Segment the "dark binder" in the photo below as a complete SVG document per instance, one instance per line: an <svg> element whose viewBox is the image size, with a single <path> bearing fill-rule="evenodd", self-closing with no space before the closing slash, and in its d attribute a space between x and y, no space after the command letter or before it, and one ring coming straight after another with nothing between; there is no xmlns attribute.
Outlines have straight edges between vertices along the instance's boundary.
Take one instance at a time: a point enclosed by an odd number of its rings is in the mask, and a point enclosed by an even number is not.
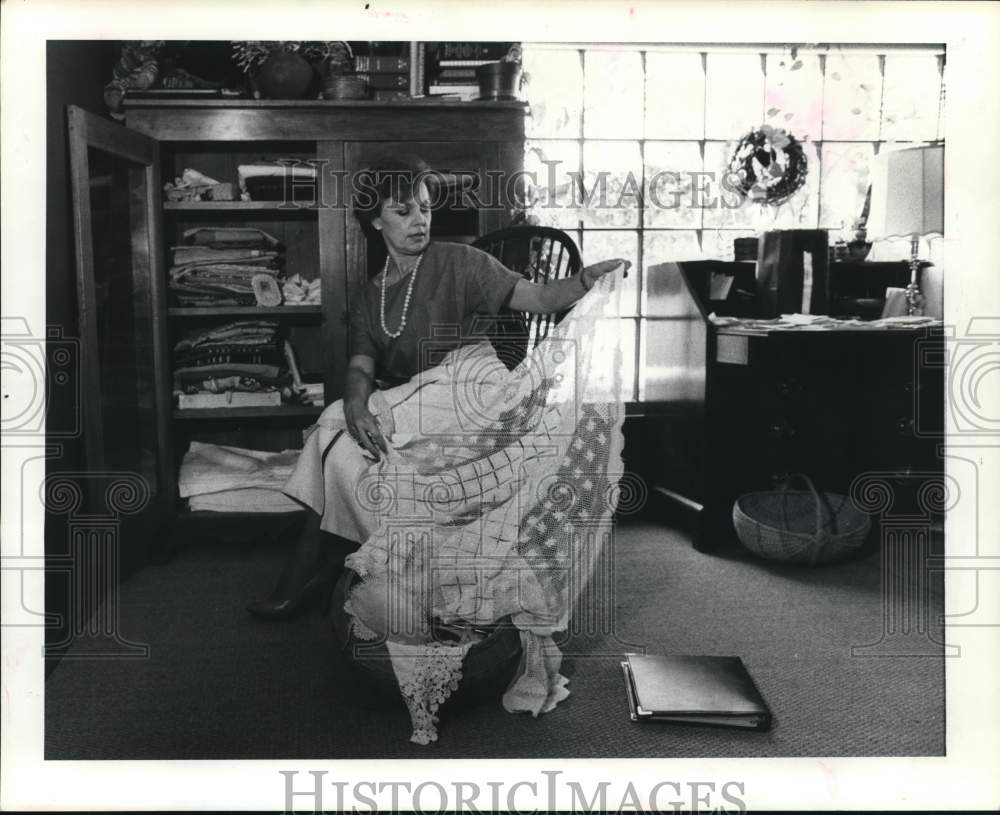
<svg viewBox="0 0 1000 815"><path fill-rule="evenodd" d="M790 313L828 314L829 304L828 253L828 234L826 230L795 229L765 232L760 240L757 261L757 317L771 318ZM811 283L806 292L806 254L811 271Z"/></svg>
<svg viewBox="0 0 1000 815"><path fill-rule="evenodd" d="M771 728L771 713L740 658L736 657L628 654L621 664L624 674L631 719L635 721L655 721L751 729L764 731Z"/></svg>

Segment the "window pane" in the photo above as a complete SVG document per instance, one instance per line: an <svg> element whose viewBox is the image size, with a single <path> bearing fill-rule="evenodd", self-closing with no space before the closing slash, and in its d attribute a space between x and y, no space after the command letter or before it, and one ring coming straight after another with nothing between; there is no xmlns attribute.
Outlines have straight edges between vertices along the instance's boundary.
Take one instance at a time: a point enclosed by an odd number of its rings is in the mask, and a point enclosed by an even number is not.
<svg viewBox="0 0 1000 815"><path fill-rule="evenodd" d="M669 304L664 305L662 299L657 297L657 286L649 272L650 267L665 263L700 259L702 255L696 231L691 230L671 230L667 231L644 231L643 239L642 314L660 314L665 307L669 309Z"/></svg>
<svg viewBox="0 0 1000 815"><path fill-rule="evenodd" d="M879 68L879 58L874 55L847 55L832 53L826 56L825 77L823 95L823 139L861 140L878 138L882 80Z"/></svg>
<svg viewBox="0 0 1000 815"><path fill-rule="evenodd" d="M874 145L866 143L824 143L822 148L821 175L820 228L851 231L854 222L861 214L869 183L869 177L874 155ZM848 234L840 236L849 241L852 236ZM831 241L838 239L831 234Z"/></svg>
<svg viewBox="0 0 1000 815"><path fill-rule="evenodd" d="M823 80L819 64L819 56L814 54L799 54L794 58L787 54L768 54L766 58L766 89L764 107L765 122L777 127L782 127L800 139L807 137L819 138L821 134L822 116L822 94Z"/></svg>
<svg viewBox="0 0 1000 815"><path fill-rule="evenodd" d="M633 316L637 315L638 284L638 237L635 231L585 231L583 238L582 256L584 264L588 265L604 260L615 258L622 258L632 263L627 278L620 281L615 294L604 312L609 316Z"/></svg>
<svg viewBox="0 0 1000 815"><path fill-rule="evenodd" d="M637 349L637 327L635 318L607 318L596 321L595 334L598 344L606 348L617 346L621 352L621 377L622 389L619 398L624 401L636 401L636 389L635 380ZM614 332L614 341L607 339L600 339L605 332ZM596 389L599 393L602 389L599 380Z"/></svg>
<svg viewBox="0 0 1000 815"><path fill-rule="evenodd" d="M638 142L613 142L592 141L584 143L584 187L578 200L582 202L582 218L585 226L614 227L637 227L642 177L642 165Z"/></svg>
<svg viewBox="0 0 1000 815"><path fill-rule="evenodd" d="M885 59L885 78L881 140L931 140L936 137L938 126L937 119L939 103L940 81L937 56L932 55L888 55Z"/></svg>
<svg viewBox="0 0 1000 815"><path fill-rule="evenodd" d="M701 207L692 202L692 187L702 169L702 160L699 145L695 142L647 142L645 146L645 181L647 194L645 200L644 225L648 227L675 228L699 228L701 224Z"/></svg>
<svg viewBox="0 0 1000 815"><path fill-rule="evenodd" d="M644 247L643 252L644 266L659 263L682 260L691 260L698 259L702 256L697 234L694 230L651 230L644 232Z"/></svg>
<svg viewBox="0 0 1000 815"><path fill-rule="evenodd" d="M643 114L642 104L643 82L641 59L639 52L590 51L585 54L584 123L584 135L588 138L637 138L642 136Z"/></svg>
<svg viewBox="0 0 1000 815"><path fill-rule="evenodd" d="M762 123L764 87L760 56L756 54L709 54L707 58L706 137L712 139L735 139Z"/></svg>
<svg viewBox="0 0 1000 815"><path fill-rule="evenodd" d="M737 141L731 142L705 142L704 171L709 174L700 184L703 192L697 196L703 207L703 224L705 228L734 228L755 229L762 220L760 207L746 199L742 199L739 194L727 190L722 183L727 176L729 163Z"/></svg>
<svg viewBox="0 0 1000 815"><path fill-rule="evenodd" d="M578 142L556 141L528 141L525 147L525 170L527 174L528 201L532 202L528 208L529 214L538 219L538 224L566 228L577 227L580 214L575 204L576 198L571 174L579 171L580 152ZM536 183L530 183L533 172Z"/></svg>
<svg viewBox="0 0 1000 815"><path fill-rule="evenodd" d="M575 50L562 51L538 49L525 45L523 52L524 71L530 78L525 89L530 108L530 114L526 121L527 137L570 138L579 138L581 134L581 122L583 91L583 78L579 52Z"/></svg>
<svg viewBox="0 0 1000 815"><path fill-rule="evenodd" d="M699 400L704 397L705 375L704 366L693 366L688 362L689 348L692 343L704 341L704 327L698 324L701 320L680 318L665 320L641 320L641 349L639 395L639 401L661 401Z"/></svg>
<svg viewBox="0 0 1000 815"><path fill-rule="evenodd" d="M730 261L735 260L734 239L748 237L756 237L758 233L753 230L704 230L702 237L702 256L707 259Z"/></svg>
<svg viewBox="0 0 1000 815"><path fill-rule="evenodd" d="M701 55L696 53L651 53L646 54L645 133L646 139L702 139L704 132L704 75Z"/></svg>

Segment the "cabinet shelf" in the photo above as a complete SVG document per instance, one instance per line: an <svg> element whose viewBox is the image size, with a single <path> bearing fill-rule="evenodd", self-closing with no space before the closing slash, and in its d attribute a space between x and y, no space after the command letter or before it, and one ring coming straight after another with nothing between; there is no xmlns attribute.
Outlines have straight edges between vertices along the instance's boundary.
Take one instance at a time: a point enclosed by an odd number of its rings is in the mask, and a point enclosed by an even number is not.
<svg viewBox="0 0 1000 815"><path fill-rule="evenodd" d="M206 99L150 98L126 97L123 102L123 107L130 112L144 109L162 109L169 108L259 110L276 109L323 111L340 108L361 111L381 108L425 110L429 109L494 110L523 112L527 109L527 103L519 100L477 100L471 101L441 100L434 97L426 97L403 100L330 100L305 99L293 100L230 98L215 97Z"/></svg>
<svg viewBox="0 0 1000 815"><path fill-rule="evenodd" d="M278 201L168 201L163 203L163 211L204 212L273 212L283 214L294 214L303 212L314 213L318 212L321 207L317 204L289 203Z"/></svg>
<svg viewBox="0 0 1000 815"><path fill-rule="evenodd" d="M262 419L273 418L315 417L319 415L324 407L303 405L283 405L279 407L268 406L254 407L173 409L173 418L179 420L229 419L246 418Z"/></svg>
<svg viewBox="0 0 1000 815"><path fill-rule="evenodd" d="M321 305L306 305L304 306L282 306L272 307L250 306L196 307L172 307L167 310L168 316L186 318L232 316L261 317L309 317L314 318L321 315Z"/></svg>

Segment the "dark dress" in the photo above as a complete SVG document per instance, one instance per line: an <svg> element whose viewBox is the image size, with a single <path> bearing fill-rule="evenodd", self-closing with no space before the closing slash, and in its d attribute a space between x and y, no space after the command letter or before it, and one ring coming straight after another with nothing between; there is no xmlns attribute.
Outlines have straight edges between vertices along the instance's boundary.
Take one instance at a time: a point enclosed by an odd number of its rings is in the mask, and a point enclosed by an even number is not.
<svg viewBox="0 0 1000 815"><path fill-rule="evenodd" d="M380 318L381 287L371 280L352 299L350 314L350 356L361 354L372 357L376 363L376 379L388 387L402 384L418 373L438 364L443 353L463 345L482 341L493 325L492 318L507 302L517 282L523 278L483 251L461 244L431 242L425 251L415 281L405 328L399 337L391 339L381 327ZM398 329L410 279L408 275L386 289L386 324L391 332Z"/></svg>

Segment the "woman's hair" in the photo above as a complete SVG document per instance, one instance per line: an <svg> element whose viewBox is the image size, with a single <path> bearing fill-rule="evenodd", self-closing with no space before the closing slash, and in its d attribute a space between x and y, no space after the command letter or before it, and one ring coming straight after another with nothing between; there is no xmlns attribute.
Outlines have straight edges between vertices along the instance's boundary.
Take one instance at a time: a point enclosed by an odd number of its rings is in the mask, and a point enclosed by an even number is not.
<svg viewBox="0 0 1000 815"><path fill-rule="evenodd" d="M382 156L355 178L352 209L366 235L370 236L375 232L372 222L380 214L383 203L388 200L402 202L410 199L422 181L431 189L436 183L436 176L425 161L414 155Z"/></svg>

